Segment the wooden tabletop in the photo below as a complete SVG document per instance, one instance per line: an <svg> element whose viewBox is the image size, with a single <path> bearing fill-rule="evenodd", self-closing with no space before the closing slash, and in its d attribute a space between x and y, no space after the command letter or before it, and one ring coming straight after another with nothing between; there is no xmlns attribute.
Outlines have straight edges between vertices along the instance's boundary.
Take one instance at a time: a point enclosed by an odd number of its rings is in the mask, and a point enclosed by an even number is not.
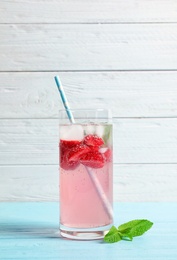
<svg viewBox="0 0 177 260"><path fill-rule="evenodd" d="M138 218L146 218L154 222L153 227L147 233L140 237L136 237L132 242L124 241L112 244L105 243L101 240L89 241L74 241L61 238L59 234L59 206L57 202L2 202L0 205L0 259L69 259L93 259L122 259L120 260L129 259L177 259L177 203L114 203L115 221L116 226L126 221Z"/></svg>

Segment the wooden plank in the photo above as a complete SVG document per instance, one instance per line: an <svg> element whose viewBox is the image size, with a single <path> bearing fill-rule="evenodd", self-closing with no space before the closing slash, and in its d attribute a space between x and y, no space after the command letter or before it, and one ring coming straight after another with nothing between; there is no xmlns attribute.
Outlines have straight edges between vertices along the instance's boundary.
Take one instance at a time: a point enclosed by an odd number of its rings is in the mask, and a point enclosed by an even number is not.
<svg viewBox="0 0 177 260"><path fill-rule="evenodd" d="M71 107L74 108L89 107L94 108L107 107L111 109L114 117L176 117L177 113L177 90L176 86L177 78L177 72L76 72L60 72L59 74L64 85L67 96ZM63 107L54 81L54 76L59 72L33 73L32 72L26 73L0 73L0 105L0 118L58 118L58 109Z"/></svg>
<svg viewBox="0 0 177 260"><path fill-rule="evenodd" d="M162 1L155 0L151 1L147 0L125 0L127 1L119 0L120 1L113 0L109 1L103 0L93 0L89 1L75 0L76 1L69 0L65 1L59 0L37 0L29 1L31 0L20 1L16 0L10 1L4 0L1 4L1 10L0 23L49 23L106 23L113 23L158 22L177 22L177 2L174 0L160 0Z"/></svg>
<svg viewBox="0 0 177 260"><path fill-rule="evenodd" d="M58 231L59 227L59 216L58 203L26 203L0 203L0 210L1 213L0 218L1 227L0 240L0 245L1 259L21 259L25 260L33 259L37 260L46 259L59 260L63 259L94 260L100 259L107 260L109 256L111 260L121 259L122 260L127 260L131 259L136 260L144 259L149 260L155 259L166 260L175 260L177 255L176 241L177 237L177 203L115 203L115 225L117 226L127 221L137 218L146 218L154 222L153 227L145 234L141 237L135 237L132 242L124 241L114 244L104 243L100 240L96 241L75 241L67 239L61 239Z"/></svg>
<svg viewBox="0 0 177 260"><path fill-rule="evenodd" d="M102 24L82 24L78 25L72 24L39 24L22 24L20 25L0 25L1 36L0 41L0 71L42 71L83 70L173 70L177 69L177 35L176 24L158 24L155 26L152 24Z"/></svg>
<svg viewBox="0 0 177 260"><path fill-rule="evenodd" d="M177 202L177 184L176 180L177 164L168 164L170 165L157 164L145 165L147 164L122 165L114 164L114 201L123 202ZM58 165L41 165L17 166L11 165L13 166L0 166L0 201L59 201L59 188Z"/></svg>
<svg viewBox="0 0 177 260"><path fill-rule="evenodd" d="M0 166L0 180L1 178L0 187L0 201L58 201L59 197L59 184L58 169L58 165L45 165L36 166L31 164L27 166L21 165L23 166L13 166L15 165L7 166Z"/></svg>
<svg viewBox="0 0 177 260"><path fill-rule="evenodd" d="M177 119L134 119L114 119L114 163L176 163L177 145L176 138L177 140ZM19 120L15 119L13 120L0 120L0 143L1 147L0 154L0 165L27 164L58 164L58 119L33 119Z"/></svg>
<svg viewBox="0 0 177 260"><path fill-rule="evenodd" d="M0 125L0 142L1 146L0 157L0 164L44 164L56 164L58 161L58 120L17 120L1 120Z"/></svg>

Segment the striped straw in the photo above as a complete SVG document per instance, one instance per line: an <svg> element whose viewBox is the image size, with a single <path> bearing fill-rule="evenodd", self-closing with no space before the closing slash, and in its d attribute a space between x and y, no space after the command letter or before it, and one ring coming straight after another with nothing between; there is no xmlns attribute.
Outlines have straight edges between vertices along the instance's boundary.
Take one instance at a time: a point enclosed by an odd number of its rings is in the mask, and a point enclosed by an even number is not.
<svg viewBox="0 0 177 260"><path fill-rule="evenodd" d="M60 94L61 98L67 114L69 119L71 123L75 123L74 117L73 116L70 110L69 106L64 90L60 80L58 76L55 76L54 78Z"/></svg>
<svg viewBox="0 0 177 260"><path fill-rule="evenodd" d="M113 218L113 211L112 206L109 201L105 194L105 193L98 179L94 173L92 172L90 167L87 167L85 166L86 169L88 174L89 175L92 182L95 187L97 193L100 198L100 199L105 210L109 217ZM54 78L60 94L62 101L69 119L71 123L75 123L75 121L71 111L70 110L68 102L65 95L63 87L60 80L58 76L55 76Z"/></svg>
<svg viewBox="0 0 177 260"><path fill-rule="evenodd" d="M113 210L112 206L109 201L99 181L95 174L95 173L92 172L91 168L85 166L86 169L89 175L92 182L95 187L97 193L100 198L102 204L109 217L113 218Z"/></svg>

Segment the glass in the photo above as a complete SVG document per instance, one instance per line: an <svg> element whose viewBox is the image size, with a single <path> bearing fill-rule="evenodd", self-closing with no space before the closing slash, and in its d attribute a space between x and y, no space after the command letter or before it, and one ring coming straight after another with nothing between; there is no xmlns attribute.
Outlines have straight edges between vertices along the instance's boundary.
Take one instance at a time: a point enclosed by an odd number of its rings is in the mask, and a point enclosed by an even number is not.
<svg viewBox="0 0 177 260"><path fill-rule="evenodd" d="M95 109L79 109L77 110L71 110L74 120L73 124L70 123L65 110L60 110L59 114L60 132L59 150L60 156L60 179L60 232L62 236L67 238L84 240L93 239L102 239L113 223L113 212L112 208L113 202L113 170L112 147L112 119L110 110L102 109L93 110Z"/></svg>

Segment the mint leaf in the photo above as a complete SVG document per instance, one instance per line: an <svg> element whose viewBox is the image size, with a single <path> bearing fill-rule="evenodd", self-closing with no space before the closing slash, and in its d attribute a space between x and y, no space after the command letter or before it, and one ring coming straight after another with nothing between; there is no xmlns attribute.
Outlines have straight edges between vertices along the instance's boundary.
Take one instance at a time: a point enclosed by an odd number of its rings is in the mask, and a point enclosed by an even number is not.
<svg viewBox="0 0 177 260"><path fill-rule="evenodd" d="M153 224L151 221L144 219L136 219L138 220L133 220L125 223L119 226L118 229L114 226L112 226L108 233L104 236L104 241L110 243L118 242L122 240L126 240L131 241L133 240L133 237L140 236L142 235L151 228Z"/></svg>
<svg viewBox="0 0 177 260"><path fill-rule="evenodd" d="M123 224L118 227L118 229L120 232L124 232L128 234L133 237L137 236L141 236L143 234L152 227L153 223L151 221L143 219L138 219L140 220L133 220Z"/></svg>
<svg viewBox="0 0 177 260"><path fill-rule="evenodd" d="M109 125L105 126L104 130L103 139L105 144L107 145L110 138L111 133L112 129L112 125Z"/></svg>
<svg viewBox="0 0 177 260"><path fill-rule="evenodd" d="M110 243L112 243L117 242L121 240L121 237L116 227L114 226L112 226L110 230L104 237L104 241Z"/></svg>

